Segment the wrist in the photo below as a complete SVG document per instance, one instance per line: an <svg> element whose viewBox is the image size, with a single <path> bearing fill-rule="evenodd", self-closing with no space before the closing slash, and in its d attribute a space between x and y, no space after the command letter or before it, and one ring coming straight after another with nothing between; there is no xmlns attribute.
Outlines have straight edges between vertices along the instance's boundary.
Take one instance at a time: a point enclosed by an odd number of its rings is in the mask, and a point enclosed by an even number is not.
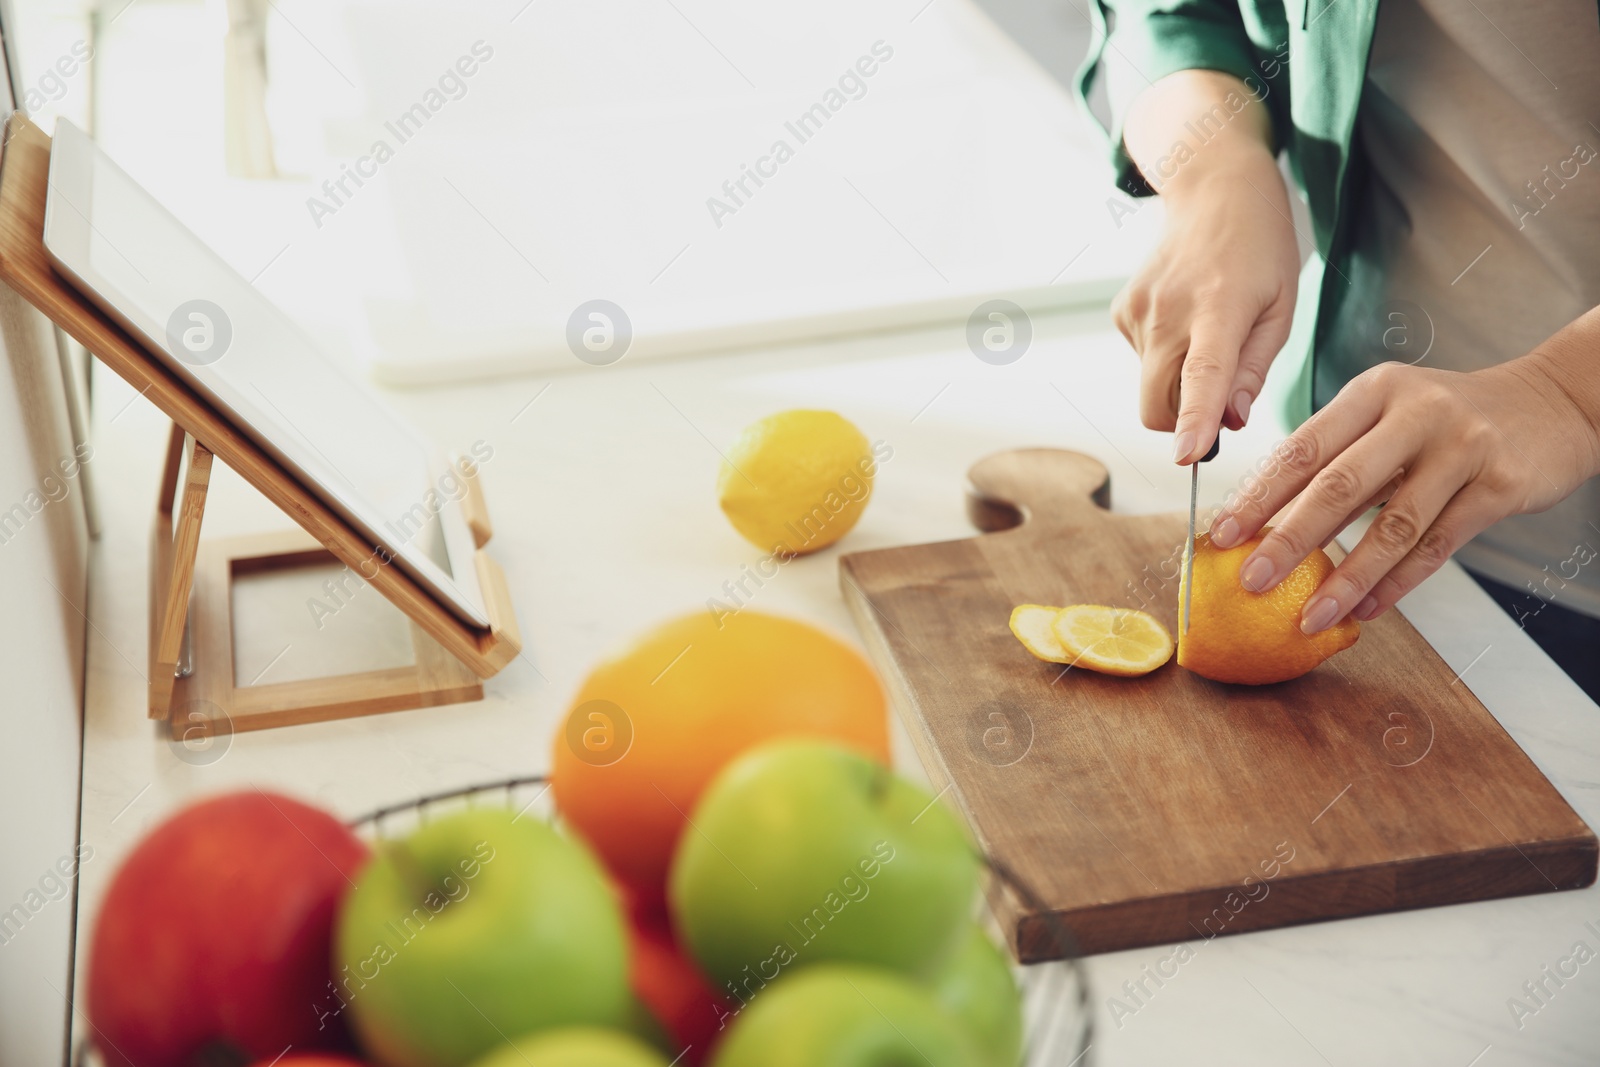
<svg viewBox="0 0 1600 1067"><path fill-rule="evenodd" d="M1241 195L1254 197L1248 187L1253 188L1282 210L1287 210L1287 193L1275 159L1265 144L1240 138L1226 144L1215 142L1207 145L1184 165L1169 169L1167 179L1156 189L1169 210L1181 212L1194 206L1210 208L1219 198L1236 199Z"/></svg>
<svg viewBox="0 0 1600 1067"><path fill-rule="evenodd" d="M1557 446L1552 450L1562 462L1561 490L1568 493L1584 481L1600 474L1600 394L1593 376L1574 372L1569 347L1572 341L1559 334L1524 356L1488 370L1484 374L1502 373L1530 390L1539 417L1540 429L1536 439L1549 440Z"/></svg>
<svg viewBox="0 0 1600 1067"><path fill-rule="evenodd" d="M1197 69L1174 72L1143 91L1128 108L1123 135L1124 145L1149 185L1165 198L1186 198L1190 192L1218 185L1219 179L1246 174L1258 182L1276 170L1271 119L1265 105L1237 77L1218 71Z"/></svg>

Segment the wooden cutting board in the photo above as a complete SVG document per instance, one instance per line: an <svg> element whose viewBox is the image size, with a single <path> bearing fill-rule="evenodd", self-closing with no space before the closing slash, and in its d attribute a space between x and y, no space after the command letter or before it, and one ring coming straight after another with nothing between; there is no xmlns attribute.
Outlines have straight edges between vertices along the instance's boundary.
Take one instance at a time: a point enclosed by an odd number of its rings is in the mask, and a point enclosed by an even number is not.
<svg viewBox="0 0 1600 1067"><path fill-rule="evenodd" d="M1363 627L1359 643L1300 679L1269 687L1228 686L1204 680L1171 662L1142 679L1120 679L1038 661L1007 629L1013 605L1095 603L1143 607L1177 634L1177 573L1187 517L1180 514L1132 516L1109 513L1109 475L1096 459L1067 451L1034 449L991 455L970 470L969 513L984 534L971 539L850 554L841 559L841 587L931 778L962 809L981 847L1035 891L1032 907L999 896L994 901L1024 963L1063 955L1063 921L1084 954L1178 942L1324 919L1588 886L1596 879L1597 838L1469 690L1402 616L1394 611Z"/></svg>

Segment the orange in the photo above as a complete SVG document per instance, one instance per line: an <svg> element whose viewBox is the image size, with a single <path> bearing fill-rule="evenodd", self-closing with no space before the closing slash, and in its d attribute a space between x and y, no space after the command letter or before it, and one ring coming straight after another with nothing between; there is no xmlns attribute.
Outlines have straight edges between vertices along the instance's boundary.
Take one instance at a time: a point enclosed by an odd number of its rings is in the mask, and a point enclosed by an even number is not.
<svg viewBox="0 0 1600 1067"><path fill-rule="evenodd" d="M1180 576L1179 600L1180 624L1177 658L1179 665L1214 681L1256 685L1280 682L1299 677L1357 641L1361 625L1347 616L1331 627L1311 636L1299 630L1301 612L1308 599L1334 569L1331 559L1319 548L1299 564L1282 582L1264 594L1249 593L1239 584L1239 569L1264 538L1265 531L1233 549L1220 549L1212 545L1208 535L1196 536L1193 573L1194 588L1188 633L1181 632L1181 612L1186 579Z"/></svg>
<svg viewBox="0 0 1600 1067"><path fill-rule="evenodd" d="M720 768L750 747L774 737L796 735L830 740L850 746L887 765L890 757L885 697L873 670L855 650L809 624L746 610L734 615L699 612L657 626L593 670L580 689L553 744L552 789L558 811L644 904L662 905L673 849L704 787Z"/></svg>

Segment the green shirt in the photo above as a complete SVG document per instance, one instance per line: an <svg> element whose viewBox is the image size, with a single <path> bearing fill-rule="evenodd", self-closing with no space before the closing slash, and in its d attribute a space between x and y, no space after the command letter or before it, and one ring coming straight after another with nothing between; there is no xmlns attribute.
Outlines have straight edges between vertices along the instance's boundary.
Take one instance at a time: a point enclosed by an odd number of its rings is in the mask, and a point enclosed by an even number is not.
<svg viewBox="0 0 1600 1067"><path fill-rule="evenodd" d="M1214 69L1237 76L1269 110L1275 138L1308 199L1314 252L1301 276L1294 330L1279 361L1295 365L1286 418L1296 426L1352 377L1376 361L1425 355L1405 348L1424 315L1390 314L1390 307L1422 309L1394 296L1427 297L1447 329L1436 363L1465 371L1519 355L1600 301L1600 271L1587 238L1593 231L1592 186L1566 187L1597 154L1584 127L1596 96L1591 57L1597 30L1592 6L1579 15L1572 0L1543 10L1541 27L1519 22L1517 34L1532 56L1498 30L1517 5L1482 1L1461 12L1443 5L1387 3L1388 33L1374 50L1379 0L1099 0L1096 37L1078 86L1084 97L1114 56L1118 72L1139 86L1183 69ZM1600 479L1595 479L1543 514L1511 516L1482 533L1461 551L1462 562L1483 574L1600 617L1600 570L1571 567L1574 552L1592 559L1600 543ZM1209 138L1208 121L1225 123L1243 101L1186 125L1182 141L1150 168L1157 185ZM1153 192L1122 146L1120 114L1111 130L1118 185L1133 196ZM1459 291L1449 275L1491 241L1497 256ZM1498 77L1468 46L1480 35L1516 77ZM1471 115L1456 115L1441 96L1448 84ZM1517 232L1547 207L1544 232ZM1476 143L1475 123L1498 130L1494 142ZM1518 199L1525 170L1527 205ZM1432 316L1424 340L1432 347Z"/></svg>
<svg viewBox="0 0 1600 1067"><path fill-rule="evenodd" d="M1314 252L1301 275L1298 309L1315 309L1315 313L1296 313L1296 329L1285 349L1302 355L1287 414L1293 426L1311 415L1314 353L1347 288L1351 228L1345 209L1348 191L1362 179L1362 160L1351 150L1379 0L1098 0L1093 6L1096 25L1088 59L1079 74L1079 94L1086 98L1110 49L1150 84L1183 69L1210 69L1238 76L1269 109L1276 145L1287 153L1291 171L1305 193L1313 225ZM1153 194L1122 144L1122 116L1118 114L1110 131L1119 188L1134 196Z"/></svg>
<svg viewBox="0 0 1600 1067"><path fill-rule="evenodd" d="M1293 175L1305 193L1313 224L1314 253L1301 278L1296 330L1285 350L1302 355L1297 385L1290 394L1289 422L1299 424L1312 412L1313 363L1348 290L1352 259L1358 257L1348 205L1349 191L1365 181L1365 161L1354 136L1376 24L1379 0L1097 0L1092 6L1095 30L1087 60L1078 75L1079 94L1085 101L1111 49L1149 84L1180 70L1209 68L1239 77L1269 109L1277 146L1286 152ZM1153 193L1122 145L1122 115L1116 115L1109 133L1119 188L1136 197Z"/></svg>

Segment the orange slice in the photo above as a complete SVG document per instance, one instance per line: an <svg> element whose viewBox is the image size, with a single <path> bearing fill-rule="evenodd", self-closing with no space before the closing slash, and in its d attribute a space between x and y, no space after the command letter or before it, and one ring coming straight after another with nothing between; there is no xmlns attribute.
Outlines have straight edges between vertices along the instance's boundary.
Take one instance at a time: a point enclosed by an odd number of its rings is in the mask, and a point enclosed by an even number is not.
<svg viewBox="0 0 1600 1067"><path fill-rule="evenodd" d="M1066 657L1060 661L1104 673L1126 677L1141 676L1157 669L1172 657L1175 647L1172 637L1154 617L1142 611L1096 605L1077 605L1060 609L1053 622L1052 630Z"/></svg>

